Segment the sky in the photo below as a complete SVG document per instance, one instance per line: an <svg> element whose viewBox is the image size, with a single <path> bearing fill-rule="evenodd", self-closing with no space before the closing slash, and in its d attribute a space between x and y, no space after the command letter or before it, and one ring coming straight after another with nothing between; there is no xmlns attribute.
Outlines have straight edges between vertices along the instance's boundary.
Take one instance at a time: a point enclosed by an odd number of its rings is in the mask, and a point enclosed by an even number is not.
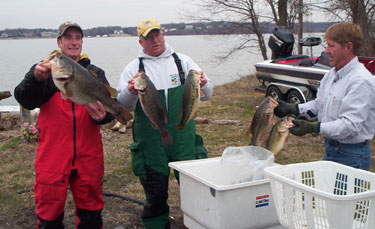
<svg viewBox="0 0 375 229"><path fill-rule="evenodd" d="M141 21L146 18L154 18L161 24L180 22L189 22L185 15L187 10L194 12L199 8L190 0L0 0L0 30L22 28L40 28L57 29L59 25L66 21L71 20L77 22L83 29L87 29L102 26L110 26L135 27Z"/></svg>

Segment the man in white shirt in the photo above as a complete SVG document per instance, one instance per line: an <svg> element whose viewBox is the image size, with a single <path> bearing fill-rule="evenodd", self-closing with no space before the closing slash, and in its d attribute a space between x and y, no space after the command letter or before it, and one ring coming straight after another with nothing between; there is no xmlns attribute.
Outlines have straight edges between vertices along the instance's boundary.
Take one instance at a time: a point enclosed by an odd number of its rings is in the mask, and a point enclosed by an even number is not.
<svg viewBox="0 0 375 229"><path fill-rule="evenodd" d="M281 117L291 114L303 116L308 119L312 119L318 116L318 121L311 121L298 119L294 120L295 127L290 129L291 133L298 136L302 136L308 133L319 133L325 137L325 149L324 160L334 161L342 164L369 171L371 159L371 152L369 142L373 137L375 132L375 83L374 78L370 72L358 60L357 54L363 42L363 37L361 28L356 24L348 22L343 22L335 24L328 28L325 34L327 45L325 52L330 56L330 63L333 68L325 75L321 82L316 99L304 104L288 104L284 102L280 102L279 106L275 109L275 115Z"/></svg>
<svg viewBox="0 0 375 229"><path fill-rule="evenodd" d="M129 110L135 111L133 129L133 142L130 146L132 157L132 166L134 174L139 177L145 192L146 198L142 218L145 228L170 228L169 217L169 207L167 203L168 195L168 185L170 170L168 163L172 161L176 161L198 159L207 157L207 153L203 145L203 140L196 132L194 120L190 120L183 129L173 128L179 124L181 119L179 115L182 105L184 82L189 70L201 71L200 67L189 57L181 53L177 53L164 41L164 34L159 23L154 19L146 19L139 23L137 30L139 38L139 43L142 47L138 53L138 57L127 65L121 74L118 88L119 92L118 101ZM158 130L152 128L150 121L143 111L138 98L138 91L134 86L135 82L134 78L144 71L154 85L157 91L164 108L164 112L168 118L167 127L168 131L172 137L173 143L166 146L162 144L162 137ZM213 85L202 71L200 78L200 86L205 96L200 99L202 100L211 98ZM178 172L174 171L178 180Z"/></svg>

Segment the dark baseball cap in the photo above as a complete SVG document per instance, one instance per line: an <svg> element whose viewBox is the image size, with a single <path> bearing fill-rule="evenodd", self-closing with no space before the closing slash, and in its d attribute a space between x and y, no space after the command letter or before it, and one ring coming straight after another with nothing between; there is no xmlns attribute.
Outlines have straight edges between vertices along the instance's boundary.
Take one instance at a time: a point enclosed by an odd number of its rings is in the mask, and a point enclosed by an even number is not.
<svg viewBox="0 0 375 229"><path fill-rule="evenodd" d="M79 29L83 37L83 32L80 26L76 23L71 21L68 21L64 23L59 26L58 33L58 37L56 38L60 38L68 28L75 27Z"/></svg>

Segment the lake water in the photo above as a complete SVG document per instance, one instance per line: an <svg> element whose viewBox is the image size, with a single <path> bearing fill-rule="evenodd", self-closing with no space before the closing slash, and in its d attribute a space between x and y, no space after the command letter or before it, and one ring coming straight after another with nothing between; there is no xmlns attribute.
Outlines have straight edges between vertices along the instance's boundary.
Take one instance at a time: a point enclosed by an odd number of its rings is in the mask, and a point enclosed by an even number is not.
<svg viewBox="0 0 375 229"><path fill-rule="evenodd" d="M214 85L219 85L239 79L239 77L254 73L254 63L262 61L262 57L257 47L255 47L251 50L242 51L225 62L219 62L215 57L222 55L241 39L237 36L231 36L227 38L220 36L201 35L203 36L166 36L166 42L170 44L176 52L184 53L192 58L202 69L212 81ZM14 40L0 40L0 72L1 76L0 91L4 91L9 90L12 94L16 85L23 79L25 74L30 68L34 64L43 59L53 50L57 48L57 44L56 39L18 39ZM125 66L135 58L140 48L137 37L108 37L106 38L84 38L83 49L83 53L87 53L93 64L98 66L105 70L106 76L112 87L116 88L117 86L120 74ZM19 105L13 97L6 99L0 101L0 106L15 105Z"/></svg>

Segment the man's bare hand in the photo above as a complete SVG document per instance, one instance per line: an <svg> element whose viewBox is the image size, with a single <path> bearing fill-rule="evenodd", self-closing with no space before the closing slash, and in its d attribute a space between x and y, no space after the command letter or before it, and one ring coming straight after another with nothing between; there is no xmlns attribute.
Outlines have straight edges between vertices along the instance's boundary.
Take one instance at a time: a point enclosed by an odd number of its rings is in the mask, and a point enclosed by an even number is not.
<svg viewBox="0 0 375 229"><path fill-rule="evenodd" d="M84 105L86 109L91 117L93 119L97 121L101 121L106 116L106 112L104 108L104 107L100 101L97 101L97 107L90 103Z"/></svg>
<svg viewBox="0 0 375 229"><path fill-rule="evenodd" d="M200 87L202 87L207 83L207 79L204 75L202 71L201 73L200 80Z"/></svg>
<svg viewBox="0 0 375 229"><path fill-rule="evenodd" d="M39 62L36 66L34 70L34 74L35 78L39 81L43 81L47 79L51 76L51 71L49 67L45 64L43 62Z"/></svg>
<svg viewBox="0 0 375 229"><path fill-rule="evenodd" d="M135 76L128 80L128 89L132 94L136 95L138 94L138 90L136 89L135 88L135 79L139 77L142 73L143 72L140 72L135 75Z"/></svg>

